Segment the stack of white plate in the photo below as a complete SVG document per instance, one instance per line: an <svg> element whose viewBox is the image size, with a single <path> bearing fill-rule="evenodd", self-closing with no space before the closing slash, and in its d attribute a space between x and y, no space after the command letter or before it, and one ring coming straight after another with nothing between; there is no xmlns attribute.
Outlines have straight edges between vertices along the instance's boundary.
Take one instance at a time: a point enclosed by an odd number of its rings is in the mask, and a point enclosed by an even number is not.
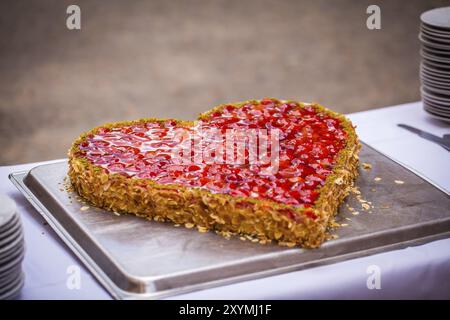
<svg viewBox="0 0 450 320"><path fill-rule="evenodd" d="M3 195L0 195L0 300L9 299L13 299L17 297L23 285L24 278L21 265L24 254L24 243L22 229L19 217L16 211L15 203L9 198Z"/></svg>
<svg viewBox="0 0 450 320"><path fill-rule="evenodd" d="M444 7L431 10L426 12L421 15L421 24L419 38L422 43L421 53L422 57L422 61L420 70L422 99L425 111L433 117L445 121L450 121L450 7Z"/></svg>

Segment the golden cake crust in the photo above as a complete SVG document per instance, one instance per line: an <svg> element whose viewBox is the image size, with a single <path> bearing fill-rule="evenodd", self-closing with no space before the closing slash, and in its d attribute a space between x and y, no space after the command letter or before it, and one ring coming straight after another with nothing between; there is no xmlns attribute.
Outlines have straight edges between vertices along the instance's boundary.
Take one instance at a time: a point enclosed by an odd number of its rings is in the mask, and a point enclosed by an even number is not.
<svg viewBox="0 0 450 320"><path fill-rule="evenodd" d="M94 133L100 128L118 127L145 122L163 122L171 120L183 125L193 125L191 121L149 118L126 122L110 123L95 128L81 135L73 144L69 151L69 168L68 175L75 191L95 206L119 213L129 213L157 221L168 221L190 228L196 227L201 233L212 229L223 235L242 234L255 242L266 243L274 241L281 245L314 248L319 246L325 240L327 228L337 212L338 207L348 194L358 173L358 153L360 146L353 126L347 118L318 104L306 104L312 107L318 112L322 112L341 121L341 126L347 134L345 147L338 153L332 173L326 178L325 183L320 189L320 194L312 208L295 207L270 200L264 200L245 197L235 197L225 194L215 194L205 189L188 187L177 185L163 185L149 179L131 179L116 173L108 173L101 167L93 164L85 158L77 156L78 146L90 134ZM198 116L202 119L230 104L217 107ZM231 104L237 108L251 102L260 102L256 100ZM287 215L286 211L292 212L299 218L295 221ZM307 105L298 102L301 108Z"/></svg>

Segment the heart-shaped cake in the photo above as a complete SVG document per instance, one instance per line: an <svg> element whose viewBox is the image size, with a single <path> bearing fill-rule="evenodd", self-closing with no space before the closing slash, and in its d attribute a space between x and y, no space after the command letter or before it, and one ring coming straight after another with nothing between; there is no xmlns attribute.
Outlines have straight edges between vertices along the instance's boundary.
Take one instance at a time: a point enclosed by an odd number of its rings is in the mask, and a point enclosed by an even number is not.
<svg viewBox="0 0 450 320"><path fill-rule="evenodd" d="M93 129L77 138L69 152L69 177L75 190L92 204L115 212L130 213L157 221L168 221L204 232L211 229L225 236L239 234L255 242L266 243L273 241L290 246L317 247L325 240L327 228L337 211L339 205L347 195L358 172L358 152L360 148L354 128L348 119L319 105L266 98L219 106L199 116L198 121L186 121L150 118L133 121L107 124Z"/></svg>

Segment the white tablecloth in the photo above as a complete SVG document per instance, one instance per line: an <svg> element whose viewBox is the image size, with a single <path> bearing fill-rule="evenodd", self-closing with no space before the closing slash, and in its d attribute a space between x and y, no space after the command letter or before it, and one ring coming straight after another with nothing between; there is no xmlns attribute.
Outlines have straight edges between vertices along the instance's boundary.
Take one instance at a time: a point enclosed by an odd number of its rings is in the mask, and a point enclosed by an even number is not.
<svg viewBox="0 0 450 320"><path fill-rule="evenodd" d="M180 299L291 299L358 298L450 298L450 239L445 239L414 247L392 251L325 266L190 293L173 297ZM8 180L8 173L30 169L38 164L33 164L0 167L0 193L8 194L16 201L23 223L27 250L23 266L26 277L26 281L21 295L21 299L111 299L108 294L62 242L40 216ZM450 153L439 146L395 126L399 122L409 124L439 135L450 132L450 126L428 118L421 109L421 103L417 102L408 104L353 114L349 116L358 127L357 131L361 139L373 147L395 159L449 193L450 187L450 170L442 170L450 166ZM375 266L380 272L380 289L369 289L367 285L369 266ZM74 266L80 270L80 289L66 284L73 279Z"/></svg>

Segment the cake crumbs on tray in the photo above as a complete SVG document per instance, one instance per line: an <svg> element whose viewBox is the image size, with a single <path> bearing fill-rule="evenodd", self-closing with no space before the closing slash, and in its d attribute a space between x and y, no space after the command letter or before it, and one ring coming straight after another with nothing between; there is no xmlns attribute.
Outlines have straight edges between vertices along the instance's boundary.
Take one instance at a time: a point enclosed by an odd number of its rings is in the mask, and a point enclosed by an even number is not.
<svg viewBox="0 0 450 320"><path fill-rule="evenodd" d="M340 226L341 225L334 220L330 222L329 225L330 228L336 228Z"/></svg>
<svg viewBox="0 0 450 320"><path fill-rule="evenodd" d="M395 183L399 185L405 184L404 183L404 181L400 180L394 180Z"/></svg>
<svg viewBox="0 0 450 320"><path fill-rule="evenodd" d="M216 230L215 233L224 237L225 239L230 240L231 236L233 235L230 231L226 231Z"/></svg>
<svg viewBox="0 0 450 320"><path fill-rule="evenodd" d="M91 207L87 206L82 206L80 209L80 211L85 211L89 209Z"/></svg>
<svg viewBox="0 0 450 320"><path fill-rule="evenodd" d="M380 177L375 177L374 180L376 182L378 182L382 180L382 178Z"/></svg>
<svg viewBox="0 0 450 320"><path fill-rule="evenodd" d="M243 235L248 239L246 240L253 241L253 239L256 239L250 235Z"/></svg>
<svg viewBox="0 0 450 320"><path fill-rule="evenodd" d="M361 192L360 193L357 189L358 193L354 192L356 194L356 198L361 205L362 208L366 211L371 210L369 209L373 208L372 202L371 202L367 200L362 197Z"/></svg>
<svg viewBox="0 0 450 320"><path fill-rule="evenodd" d="M201 226L197 226L197 230L201 233L205 233L209 231L209 229L205 227Z"/></svg>
<svg viewBox="0 0 450 320"><path fill-rule="evenodd" d="M361 195L361 193L359 189L357 188L359 187L354 186L353 185L350 189L351 192L356 195Z"/></svg>
<svg viewBox="0 0 450 320"><path fill-rule="evenodd" d="M357 186L353 186L350 188L350 192L355 195L356 199L361 205L361 206L364 211L369 211L369 210L374 208L372 202L365 199L363 197L361 192ZM358 211L354 211L356 210L349 205L347 203L346 206L350 212L354 215L358 215L359 213ZM371 191L375 190L376 189L372 189Z"/></svg>
<svg viewBox="0 0 450 320"><path fill-rule="evenodd" d="M343 223L339 225L342 227L346 227L349 225L347 223Z"/></svg>
<svg viewBox="0 0 450 320"><path fill-rule="evenodd" d="M327 234L326 237L327 240L334 240L339 238L340 237L336 234Z"/></svg>
<svg viewBox="0 0 450 320"><path fill-rule="evenodd" d="M194 227L194 224L192 223L185 223L185 225L184 226L189 229L190 229Z"/></svg>
<svg viewBox="0 0 450 320"><path fill-rule="evenodd" d="M293 242L291 242L279 241L278 244L282 246L290 247L291 248L297 245Z"/></svg>
<svg viewBox="0 0 450 320"><path fill-rule="evenodd" d="M362 165L363 169L367 170L371 170L372 169L372 165L369 163L362 163Z"/></svg>

